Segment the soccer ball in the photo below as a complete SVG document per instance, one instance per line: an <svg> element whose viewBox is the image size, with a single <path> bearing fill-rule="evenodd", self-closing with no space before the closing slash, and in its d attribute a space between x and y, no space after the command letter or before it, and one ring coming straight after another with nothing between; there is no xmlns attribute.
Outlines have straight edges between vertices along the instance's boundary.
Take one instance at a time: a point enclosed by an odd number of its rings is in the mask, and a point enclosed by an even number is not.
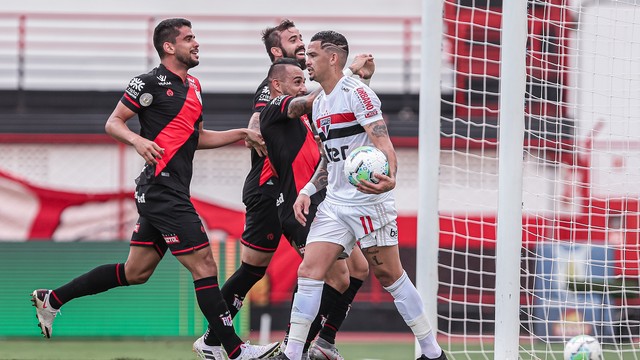
<svg viewBox="0 0 640 360"><path fill-rule="evenodd" d="M569 340L564 349L564 360L603 360L602 350L600 344L594 337L587 335L578 335Z"/></svg>
<svg viewBox="0 0 640 360"><path fill-rule="evenodd" d="M374 173L388 175L389 173L389 165L386 157L382 151L372 146L362 146L353 150L347 157L344 164L344 173L347 179L352 185L357 186L363 179L378 184L379 180L373 176Z"/></svg>

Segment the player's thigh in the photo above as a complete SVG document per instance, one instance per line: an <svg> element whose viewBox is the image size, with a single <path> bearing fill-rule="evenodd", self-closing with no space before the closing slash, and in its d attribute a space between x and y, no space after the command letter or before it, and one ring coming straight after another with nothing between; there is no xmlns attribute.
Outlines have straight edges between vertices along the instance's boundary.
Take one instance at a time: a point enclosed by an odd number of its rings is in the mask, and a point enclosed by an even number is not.
<svg viewBox="0 0 640 360"><path fill-rule="evenodd" d="M345 292L348 289L350 281L349 278L349 270L346 263L345 259L339 259L330 267L325 277L325 282L333 288L341 293Z"/></svg>
<svg viewBox="0 0 640 360"><path fill-rule="evenodd" d="M266 267L270 264L272 257L273 259L274 252L268 251L270 252L258 250L247 246L243 246L242 250L241 258L242 262L253 266L262 267Z"/></svg>
<svg viewBox="0 0 640 360"><path fill-rule="evenodd" d="M300 255L304 254L305 248L309 234L310 229L317 212L317 205L312 203L309 207L309 212L307 216L307 221L305 226L301 225L295 218L293 212L287 212L285 216L281 211L280 217L281 216L280 220L282 227L283 234L289 243Z"/></svg>
<svg viewBox="0 0 640 360"><path fill-rule="evenodd" d="M340 245L335 243L323 241L318 241L307 244L303 258L303 260L298 269L298 276L318 280L323 280L331 267L336 261L344 248Z"/></svg>
<svg viewBox="0 0 640 360"><path fill-rule="evenodd" d="M398 245L394 245L390 246L374 246L362 249L364 255L369 263L371 270L382 285L386 287L392 285L404 272L400 259Z"/></svg>
<svg viewBox="0 0 640 360"><path fill-rule="evenodd" d="M245 217L245 227L241 238L241 242L245 247L264 252L271 253L275 252L279 244L280 239L282 235L282 231L275 199L264 195L256 195L249 198L245 201L246 210Z"/></svg>
<svg viewBox="0 0 640 360"><path fill-rule="evenodd" d="M193 280L197 280L208 277L217 276L217 267L210 247L207 247L177 256L175 257L192 275Z"/></svg>

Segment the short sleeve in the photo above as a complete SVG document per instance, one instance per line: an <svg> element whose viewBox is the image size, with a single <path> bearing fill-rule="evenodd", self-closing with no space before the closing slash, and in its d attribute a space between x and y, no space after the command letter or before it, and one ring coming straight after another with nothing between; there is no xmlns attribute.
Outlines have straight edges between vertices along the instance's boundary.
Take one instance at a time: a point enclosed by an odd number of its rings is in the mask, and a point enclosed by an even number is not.
<svg viewBox="0 0 640 360"><path fill-rule="evenodd" d="M128 108L136 113L140 112L143 107L150 105L151 99L147 99L145 95L149 93L144 91L150 86L145 83L144 79L141 76L131 79L120 101Z"/></svg>
<svg viewBox="0 0 640 360"><path fill-rule="evenodd" d="M351 105L355 116L359 124L363 126L379 120L383 120L381 108L381 103L377 95L367 86L364 84L353 89L351 93Z"/></svg>

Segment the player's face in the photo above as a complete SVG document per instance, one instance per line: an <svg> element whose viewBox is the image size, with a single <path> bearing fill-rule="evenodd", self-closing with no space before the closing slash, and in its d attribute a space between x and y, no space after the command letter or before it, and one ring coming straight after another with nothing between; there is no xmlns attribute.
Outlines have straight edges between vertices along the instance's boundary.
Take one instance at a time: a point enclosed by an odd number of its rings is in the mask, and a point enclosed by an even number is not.
<svg viewBox="0 0 640 360"><path fill-rule="evenodd" d="M287 66L287 70L285 79L281 82L282 90L283 94L296 97L305 95L307 91L305 83L304 73L299 67L292 65Z"/></svg>
<svg viewBox="0 0 640 360"><path fill-rule="evenodd" d="M306 63L309 74L310 80L314 80L320 82L326 77L326 75L330 70L330 57L328 52L321 48L321 41L312 41L309 45L307 53L307 59Z"/></svg>
<svg viewBox="0 0 640 360"><path fill-rule="evenodd" d="M188 69L197 66L199 63L199 44L196 40L191 28L184 26L180 28L180 34L176 37L175 52L175 56L177 60L185 65Z"/></svg>
<svg viewBox="0 0 640 360"><path fill-rule="evenodd" d="M281 50L284 57L289 58L296 59L302 68L302 70L306 68L305 46L303 41L302 36L297 28L292 27L280 33L281 46Z"/></svg>

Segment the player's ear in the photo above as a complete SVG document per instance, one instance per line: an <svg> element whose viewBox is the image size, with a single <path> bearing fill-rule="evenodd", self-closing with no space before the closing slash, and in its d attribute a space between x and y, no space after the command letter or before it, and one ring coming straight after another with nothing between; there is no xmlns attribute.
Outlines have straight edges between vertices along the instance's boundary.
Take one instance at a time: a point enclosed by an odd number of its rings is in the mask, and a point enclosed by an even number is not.
<svg viewBox="0 0 640 360"><path fill-rule="evenodd" d="M270 50L271 54L275 57L277 58L279 57L283 57L282 49L278 47L271 47Z"/></svg>
<svg viewBox="0 0 640 360"><path fill-rule="evenodd" d="M175 49L173 44L169 42L164 42L163 45L164 52L168 54L173 54L175 53Z"/></svg>

